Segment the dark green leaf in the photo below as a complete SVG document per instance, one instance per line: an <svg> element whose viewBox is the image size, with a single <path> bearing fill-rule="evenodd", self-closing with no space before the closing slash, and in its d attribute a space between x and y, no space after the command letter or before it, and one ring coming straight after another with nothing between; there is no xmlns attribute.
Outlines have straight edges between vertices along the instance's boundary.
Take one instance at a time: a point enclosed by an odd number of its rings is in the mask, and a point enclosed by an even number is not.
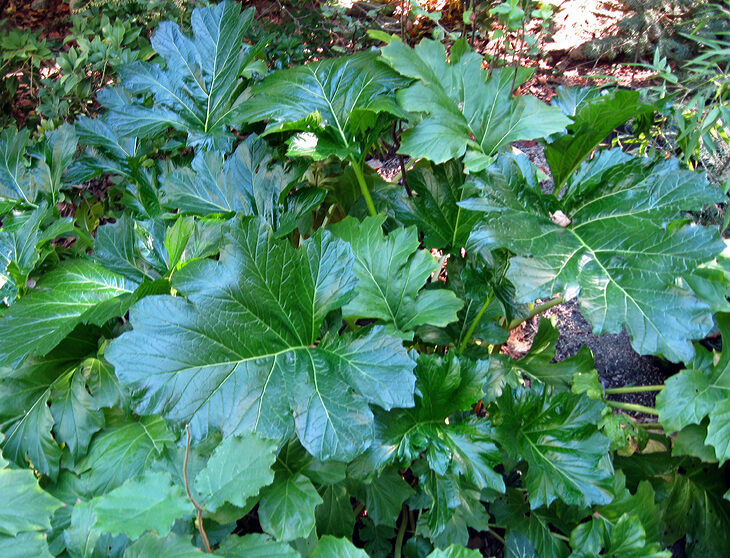
<svg viewBox="0 0 730 558"><path fill-rule="evenodd" d="M253 20L253 10L249 9L241 13L241 6L235 2L227 0L213 7L195 8L191 20L194 37L190 39L182 33L178 25L172 22L162 22L151 39L152 46L168 63L164 71L157 64L137 62L120 67L119 72L124 87L135 93L155 96L152 108L137 103L112 107L113 115L110 123L122 136L152 137L160 134L170 127L188 134L188 145L230 151L233 140L229 127L240 122L240 75L258 50L243 43L243 36Z"/></svg>
<svg viewBox="0 0 730 558"><path fill-rule="evenodd" d="M352 538L355 524L355 517L350 499L350 495L345 487L341 484L336 484L323 487L318 491L323 501L315 510L315 514L317 533L321 535L331 535L335 537L341 537Z"/></svg>
<svg viewBox="0 0 730 558"><path fill-rule="evenodd" d="M284 130L308 131L308 134L290 147L290 153L297 155L308 155L318 159L334 154L341 158L352 156L365 157L368 145L360 145L366 131L374 126L379 113L403 114L394 97L394 90L408 82L379 61L375 53L363 52L350 56L324 60L273 73L251 89L252 96L242 110L242 118L249 122L269 121L265 133Z"/></svg>
<svg viewBox="0 0 730 558"><path fill-rule="evenodd" d="M332 227L335 234L350 243L355 256L354 272L359 281L356 297L343 307L344 316L380 319L395 333L402 335L414 328L424 324L443 326L456 320L456 314L463 304L452 292L444 289L422 290L428 278L439 269L439 263L427 252L419 249L418 232L415 228L397 229L385 237L382 230L383 217L371 217L360 223L351 217Z"/></svg>
<svg viewBox="0 0 730 558"><path fill-rule="evenodd" d="M315 526L315 508L324 502L310 480L301 474L291 475L284 471L276 476L274 484L266 488L262 492L258 513L261 524L264 531L280 541L288 541L308 536Z"/></svg>
<svg viewBox="0 0 730 558"><path fill-rule="evenodd" d="M505 540L505 558L541 558L536 552L530 540L524 535L511 531Z"/></svg>
<svg viewBox="0 0 730 558"><path fill-rule="evenodd" d="M0 350L0 365L17 366L32 352L45 355L70 333L77 324L84 322L94 313L94 323L103 323L108 319L118 315L118 308L104 304L133 291L136 285L92 262L80 259L65 262L39 280L36 288L17 302L0 316L0 336L3 340Z"/></svg>
<svg viewBox="0 0 730 558"><path fill-rule="evenodd" d="M140 414L160 412L175 423L190 423L194 438L201 439L212 429L221 428L226 436L253 429L267 437L286 437L295 429L304 447L318 458L348 459L362 452L372 440L372 419L368 401L386 407L412 405L413 364L398 341L373 328L360 337L327 335L316 345L326 313L339 307L351 297L356 277L351 273L352 257L348 245L325 232L303 242L301 248L295 251L288 241L276 241L269 226L259 220L234 221L219 261L196 261L174 274L173 286L186 297L145 297L130 311L134 331L124 334L110 345L107 354L122 382L145 393L135 407Z"/></svg>
<svg viewBox="0 0 730 558"><path fill-rule="evenodd" d="M603 332L618 333L626 326L632 338L632 346L641 354L662 354L672 361L692 359L693 350L690 340L703 337L712 326L708 308L689 291L676 286L677 276L716 255L723 247L714 231L700 226L669 227L665 226L679 217L681 209L696 209L717 199L718 191L698 174L677 169L677 161L650 162L646 159L630 158L615 150L603 153L584 165L570 181L563 201L542 194L522 178L519 160L504 157L482 183L484 197L463 202L464 206L486 212L485 220L472 233L470 244L481 249L507 248L516 254L511 260L507 276L515 284L517 302L528 302L562 293L567 299L579 295L581 310L597 334ZM566 228L551 221L551 213L561 211L572 221Z"/></svg>
<svg viewBox="0 0 730 558"><path fill-rule="evenodd" d="M596 426L604 406L601 402L568 393L553 394L549 388L537 385L530 389L506 389L504 395L497 401L495 413L490 415L495 424L495 438L513 458L527 461L529 468L524 480L529 494L531 508L535 509L543 505L548 505L558 498L570 505L585 506L608 503L612 498L610 487L613 469L608 458L609 439L597 432Z"/></svg>
<svg viewBox="0 0 730 558"><path fill-rule="evenodd" d="M578 167L611 132L632 118L653 112L655 108L639 101L639 92L616 88L609 93L603 95L591 92L598 90L576 91L580 98L566 105L564 96L559 106L575 120L568 127L568 132L550 143L544 152L555 182L555 192L559 192L561 188Z"/></svg>
<svg viewBox="0 0 730 558"><path fill-rule="evenodd" d="M160 537L157 533L148 533L142 537L126 549L123 558L203 558L205 554L202 550L192 545L189 538L184 538L174 533L171 533L164 537ZM216 555L227 555L217 551Z"/></svg>

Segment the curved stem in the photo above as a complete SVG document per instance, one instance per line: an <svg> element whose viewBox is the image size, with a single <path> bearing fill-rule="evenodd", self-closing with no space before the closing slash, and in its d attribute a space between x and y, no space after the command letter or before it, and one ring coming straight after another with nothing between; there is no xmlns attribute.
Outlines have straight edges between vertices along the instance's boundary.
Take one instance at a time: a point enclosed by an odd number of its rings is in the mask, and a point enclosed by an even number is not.
<svg viewBox="0 0 730 558"><path fill-rule="evenodd" d="M511 330L519 326L524 322L541 313L547 310L564 302L564 296L558 296L551 300L536 307L531 311L527 317L519 319L517 318L513 320L508 325L507 329Z"/></svg>
<svg viewBox="0 0 730 558"><path fill-rule="evenodd" d="M350 158L351 165L356 176L358 182L360 186L361 192L364 197L371 216L375 216L378 214L376 210L370 193L366 183L362 169L362 163L358 161L353 157Z"/></svg>
<svg viewBox="0 0 730 558"><path fill-rule="evenodd" d="M650 407L638 404L634 404L608 400L606 403L613 408L641 413L653 416L659 416L659 412L655 409Z"/></svg>
<svg viewBox="0 0 730 558"><path fill-rule="evenodd" d="M402 554L402 549L403 541L405 534L407 523L407 507L403 504L400 527L396 539L393 558L401 558Z"/></svg>
<svg viewBox="0 0 730 558"><path fill-rule="evenodd" d="M467 332L460 345L459 350L459 354L463 353L477 326L479 322L483 316L488 307L490 306L494 299L494 294L491 294L484 303L481 308L479 312L472 322Z"/></svg>
<svg viewBox="0 0 730 558"><path fill-rule="evenodd" d="M663 385L652 385L648 386L629 386L625 387L604 389L604 393L608 395L617 394L638 393L658 391L662 391L665 386Z"/></svg>
<svg viewBox="0 0 730 558"><path fill-rule="evenodd" d="M187 471L191 438L191 434L189 424L187 424L186 429L187 437L183 471L185 486L190 500L197 511L197 515L196 526L201 535L205 549L207 553L213 553L206 533L203 524L202 509L196 501L193 496L190 489Z"/></svg>

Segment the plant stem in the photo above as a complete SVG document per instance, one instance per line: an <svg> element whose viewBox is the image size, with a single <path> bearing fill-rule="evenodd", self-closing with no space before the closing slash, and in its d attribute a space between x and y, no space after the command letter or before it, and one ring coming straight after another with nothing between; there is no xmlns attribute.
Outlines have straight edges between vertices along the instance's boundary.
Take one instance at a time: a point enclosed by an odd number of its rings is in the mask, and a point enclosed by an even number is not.
<svg viewBox="0 0 730 558"><path fill-rule="evenodd" d="M605 389L604 393L608 395L616 394L637 393L659 391L663 390L665 386L663 385L652 385L648 386L632 386L616 388Z"/></svg>
<svg viewBox="0 0 730 558"><path fill-rule="evenodd" d="M646 406L638 404L634 404L608 400L607 403L611 407L619 409L624 410L642 413L653 416L659 416L659 413L653 408Z"/></svg>
<svg viewBox="0 0 730 558"><path fill-rule="evenodd" d="M196 526L201 535L205 549L207 553L212 553L211 547L203 525L202 509L196 501L193 496L190 489L187 471L191 438L191 434L189 424L187 424L186 427L187 438L183 472L185 485L189 498L197 511L197 515Z"/></svg>
<svg viewBox="0 0 730 558"><path fill-rule="evenodd" d="M365 508L365 504L360 502L356 508L355 507L354 514L356 518L359 517Z"/></svg>
<svg viewBox="0 0 730 558"><path fill-rule="evenodd" d="M373 201L366 183L362 169L362 163L352 158L350 158L352 168L355 173L358 182L363 196L364 196L367 206L371 216L375 216L378 214L375 208Z"/></svg>
<svg viewBox="0 0 730 558"><path fill-rule="evenodd" d="M407 507L403 503L401 518L401 522L399 530L396 539L393 558L401 558L403 541L405 535L407 523Z"/></svg>
<svg viewBox="0 0 730 558"><path fill-rule="evenodd" d="M494 294L490 294L490 295L484 303L479 311L479 312L472 322L467 332L460 345L459 350L459 354L463 353L477 326L479 322L483 316L488 307L490 306L494 299Z"/></svg>
<svg viewBox="0 0 730 558"><path fill-rule="evenodd" d="M92 247L94 242L92 237L78 227L78 226L74 226L73 232L76 236L90 248Z"/></svg>
<svg viewBox="0 0 730 558"><path fill-rule="evenodd" d="M558 296L551 300L534 308L527 317L521 319L517 318L513 320L508 325L507 329L511 330L519 326L524 322L541 313L547 310L564 302L564 296Z"/></svg>
<svg viewBox="0 0 730 558"><path fill-rule="evenodd" d="M664 430L661 424L659 423L650 422L642 423L637 422L636 425L637 427L649 430Z"/></svg>

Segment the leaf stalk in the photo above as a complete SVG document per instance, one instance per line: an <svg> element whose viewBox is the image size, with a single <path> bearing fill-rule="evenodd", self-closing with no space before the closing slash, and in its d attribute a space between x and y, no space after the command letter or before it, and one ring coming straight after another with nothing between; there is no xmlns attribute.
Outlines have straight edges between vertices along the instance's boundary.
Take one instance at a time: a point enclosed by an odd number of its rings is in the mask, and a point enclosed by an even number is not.
<svg viewBox="0 0 730 558"><path fill-rule="evenodd" d="M511 330L517 327L526 321L539 314L547 310L564 302L564 296L558 296L538 306L534 307L530 313L524 318L516 318L509 323L506 330Z"/></svg>
<svg viewBox="0 0 730 558"><path fill-rule="evenodd" d="M401 517L401 522L397 536L395 544L394 553L393 558L401 558L402 554L402 550L403 542L406 530L407 522L407 508L405 504L403 504L402 512Z"/></svg>
<svg viewBox="0 0 730 558"><path fill-rule="evenodd" d="M355 173L358 182L363 196L364 197L371 216L375 216L378 214L375 208L374 203L365 180L362 168L362 163L353 157L350 158L352 168Z"/></svg>
<svg viewBox="0 0 730 558"><path fill-rule="evenodd" d="M609 400L606 403L610 406L617 409L629 411L637 412L653 416L659 416L659 412L655 409L650 407L638 404L627 403Z"/></svg>
<svg viewBox="0 0 730 558"><path fill-rule="evenodd" d="M185 456L184 460L183 473L186 490L189 498L197 512L196 526L202 538L205 549L207 553L213 553L206 533L203 525L202 510L201 506L195 500L190 489L187 470L188 464L191 439L191 434L189 424L186 424L186 431L187 435Z"/></svg>
<svg viewBox="0 0 730 558"><path fill-rule="evenodd" d="M662 384L663 385L637 386L629 386L625 387L604 389L604 393L608 395L620 394L637 393L661 391L666 387Z"/></svg>
<svg viewBox="0 0 730 558"><path fill-rule="evenodd" d="M495 296L492 292L482 306L477 315L472 322L467 332L460 345L459 349L459 353L462 354L466 348L477 326L487 309L491 304L494 300Z"/></svg>

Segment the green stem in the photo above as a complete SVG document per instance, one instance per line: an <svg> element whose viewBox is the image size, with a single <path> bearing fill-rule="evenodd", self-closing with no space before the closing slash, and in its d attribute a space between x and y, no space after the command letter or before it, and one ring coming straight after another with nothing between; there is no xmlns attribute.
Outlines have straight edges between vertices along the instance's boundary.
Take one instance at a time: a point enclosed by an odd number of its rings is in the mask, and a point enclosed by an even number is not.
<svg viewBox="0 0 730 558"><path fill-rule="evenodd" d="M605 389L604 393L608 395L616 394L639 393L647 392L660 391L664 389L665 385L653 385L649 386L632 386L616 388Z"/></svg>
<svg viewBox="0 0 730 558"><path fill-rule="evenodd" d="M356 518L358 518L365 508L365 504L363 503L359 503L357 507L355 508L354 513Z"/></svg>
<svg viewBox="0 0 730 558"><path fill-rule="evenodd" d="M653 408L646 406L638 404L634 404L608 400L606 403L613 408L641 413L654 416L659 416L659 413Z"/></svg>
<svg viewBox="0 0 730 558"><path fill-rule="evenodd" d="M376 210L371 196L365 180L362 168L362 163L354 159L356 158L350 158L351 165L354 171L362 193L364 197L371 216L375 216L378 214Z"/></svg>
<svg viewBox="0 0 730 558"><path fill-rule="evenodd" d="M93 238L84 231L79 228L78 226L74 226L73 231L76 236L90 248L93 246Z"/></svg>
<svg viewBox="0 0 730 558"><path fill-rule="evenodd" d="M663 430L662 424L653 422L639 423L637 421L636 425L637 427L649 430Z"/></svg>
<svg viewBox="0 0 730 558"><path fill-rule="evenodd" d="M412 158L405 166L406 172L412 169L415 165L415 164L421 160L420 158ZM393 178L390 182L397 184L403 176L403 170L400 170Z"/></svg>
<svg viewBox="0 0 730 558"><path fill-rule="evenodd" d="M188 496L196 510L197 516L195 524L201 536L205 549L206 553L212 553L212 551L207 534L204 528L202 515L203 511L202 507L198 504L192 494L189 483L188 474L188 462L190 449L191 435L189 424L187 424L186 427L187 438L183 469L183 473L184 481Z"/></svg>
<svg viewBox="0 0 730 558"><path fill-rule="evenodd" d="M507 328L508 330L512 330L520 325L524 322L541 313L547 310L564 302L564 296L559 296L545 303L538 306L534 307L527 317L523 318L517 318L513 320L509 324Z"/></svg>
<svg viewBox="0 0 730 558"><path fill-rule="evenodd" d="M402 552L403 540L405 535L407 523L407 508L404 503L402 510L400 527L396 539L393 558L401 558Z"/></svg>
<svg viewBox="0 0 730 558"><path fill-rule="evenodd" d="M465 336L462 341L459 348L459 354L463 353L477 326L489 306L490 306L494 299L494 294L490 294L490 295L484 303L479 311L479 312L472 322Z"/></svg>

